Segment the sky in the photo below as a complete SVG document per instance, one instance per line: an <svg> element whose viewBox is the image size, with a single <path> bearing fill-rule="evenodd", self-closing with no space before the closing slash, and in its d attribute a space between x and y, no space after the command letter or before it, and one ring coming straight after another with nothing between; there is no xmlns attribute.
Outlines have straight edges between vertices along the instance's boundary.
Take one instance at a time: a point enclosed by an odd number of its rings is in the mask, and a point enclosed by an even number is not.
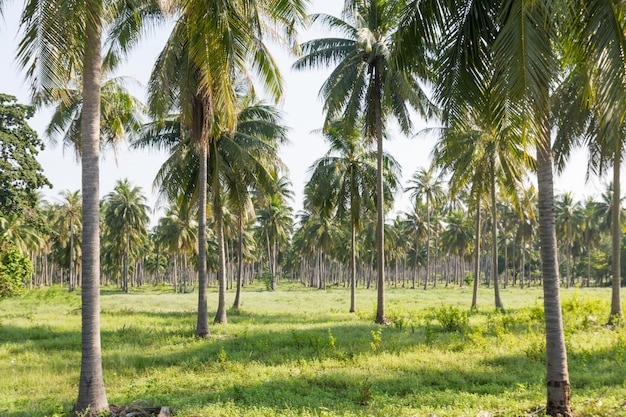
<svg viewBox="0 0 626 417"><path fill-rule="evenodd" d="M288 168L295 195L294 207L296 212L301 210L304 185L310 176L309 167L326 152L327 147L320 134L312 132L322 127L323 117L322 103L317 92L330 71L312 71L298 72L290 70L295 58L277 49L275 55L284 77L285 94L279 106L283 110L285 123L290 129L290 143L281 149L280 156ZM128 178L133 185L141 187L148 199L148 205L156 211L152 216L153 222L162 211L152 184L157 171L167 156L164 152L131 150L123 143L115 154L110 150L103 153L101 164L100 193L102 197L111 192L118 180ZM74 191L80 189L81 166L71 151L64 151L62 145L51 146L43 133L50 118L50 109L41 109L29 123L47 144L45 150L37 156L45 174L53 185L52 189L43 189L44 199L53 202L59 201L59 194L65 190ZM24 77L14 60L20 36L17 32L22 1L7 2L0 30L0 92L16 96L21 103L29 103L29 90ZM406 185L408 180L417 169L428 166L434 138L423 135L408 137L392 132L384 145L386 151L396 158L402 167L402 184ZM169 33L170 25L156 30L145 38L131 54L116 75L136 78L141 84L146 85L155 58L162 48ZM555 177L555 193L571 191L575 199L581 200L588 195L598 195L604 190L607 179L591 178L589 182L585 183L586 155L583 151L574 153L564 173ZM310 13L340 14L342 2L335 0L311 0ZM299 39L304 40L328 36L316 27L304 31ZM407 195L397 197L395 211L408 211L411 206ZM416 117L414 121L416 132L427 127L437 127L436 121L424 121ZM137 97L145 101L145 92L138 88Z"/></svg>

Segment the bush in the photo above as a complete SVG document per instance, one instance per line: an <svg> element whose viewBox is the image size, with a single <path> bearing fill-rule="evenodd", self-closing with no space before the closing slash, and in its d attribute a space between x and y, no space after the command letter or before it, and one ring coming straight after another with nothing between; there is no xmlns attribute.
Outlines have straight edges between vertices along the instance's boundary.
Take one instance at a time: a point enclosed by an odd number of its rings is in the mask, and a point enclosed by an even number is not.
<svg viewBox="0 0 626 417"><path fill-rule="evenodd" d="M469 325L469 319L467 313L454 306L442 306L442 307L434 310L434 317L441 325L445 331L451 332L464 330Z"/></svg>
<svg viewBox="0 0 626 417"><path fill-rule="evenodd" d="M17 296L21 294L25 287L25 283L29 280L33 271L33 267L31 261L17 249L12 248L7 251L0 252L0 299L8 297Z"/></svg>

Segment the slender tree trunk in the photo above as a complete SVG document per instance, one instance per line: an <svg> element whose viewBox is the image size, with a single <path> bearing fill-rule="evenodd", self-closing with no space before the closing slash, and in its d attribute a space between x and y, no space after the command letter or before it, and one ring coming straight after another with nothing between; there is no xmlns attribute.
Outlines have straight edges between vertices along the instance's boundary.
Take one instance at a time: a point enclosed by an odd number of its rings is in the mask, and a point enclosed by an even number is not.
<svg viewBox="0 0 626 417"><path fill-rule="evenodd" d="M430 279L430 248L431 236L430 213L430 199L428 194L427 197L426 209L427 213L427 236L426 259L426 271L424 285L423 289L426 290L428 287L428 283Z"/></svg>
<svg viewBox="0 0 626 417"><path fill-rule="evenodd" d="M382 104L382 83L380 71L376 64L374 68L375 86L374 98L375 102L375 114L377 150L377 216L376 242L377 256L377 309L375 322L378 324L388 324L389 322L385 315L385 276L384 271L385 265L384 242L384 200L383 177L383 135Z"/></svg>
<svg viewBox="0 0 626 417"><path fill-rule="evenodd" d="M572 415L570 404L570 387L566 349L563 326L560 296L555 219L553 184L553 164L550 140L550 126L548 118L549 111L545 111L542 134L537 143L537 170L540 248L544 296L544 311L546 331L546 362L547 404L546 415L568 417Z"/></svg>
<svg viewBox="0 0 626 417"><path fill-rule="evenodd" d="M207 196L207 161L208 145L206 141L200 139L199 174L198 183L199 187L198 202L198 284L199 288L198 293L198 301L197 322L195 336L201 338L206 338L210 337L210 331L208 321L207 288L208 283L207 270L206 238L207 218L206 206Z"/></svg>
<svg viewBox="0 0 626 417"><path fill-rule="evenodd" d="M623 313L621 303L621 238L621 189L620 182L621 160L621 146L619 146L614 155L613 178L614 189L612 199L613 208L612 209L612 255L613 259L612 270L612 287L611 310L608 322L612 324L623 317Z"/></svg>
<svg viewBox="0 0 626 417"><path fill-rule="evenodd" d="M242 285L243 271L243 213L240 213L238 220L238 254L237 258L238 263L237 272L237 283L236 294L234 303L233 307L237 310L239 310L241 306L241 301L240 301Z"/></svg>
<svg viewBox="0 0 626 417"><path fill-rule="evenodd" d="M214 321L216 323L227 324L226 303L226 263L224 229L223 210L222 206L217 164L215 164L213 175L213 188L212 192L214 196L213 201L213 205L217 231L218 247L218 258L219 262L218 271L218 305ZM214 146L213 152L217 152Z"/></svg>
<svg viewBox="0 0 626 417"><path fill-rule="evenodd" d="M350 292L351 290L350 299L350 308L349 312L354 313L356 310L356 252L356 229L353 218L351 224L351 258L350 285Z"/></svg>
<svg viewBox="0 0 626 417"><path fill-rule="evenodd" d="M492 274L494 286L495 302L495 307L498 309L503 310L504 308L500 297L498 273L498 254L497 235L498 237L497 228L498 227L497 220L496 194L495 173L495 168L492 159L491 164L491 173L490 178L491 186L490 194L491 192L491 203L492 225Z"/></svg>
<svg viewBox="0 0 626 417"><path fill-rule="evenodd" d="M74 239L73 226L73 222L74 221L70 220L70 242L69 255L70 261L69 268L69 292L73 292L75 289L76 278L75 276L74 253Z"/></svg>
<svg viewBox="0 0 626 417"><path fill-rule="evenodd" d="M475 254L474 277L472 299L471 309L477 309L477 297L479 284L480 272L480 256L481 250L480 246L481 242L481 217L480 196L478 196L477 199L476 217L475 228Z"/></svg>
<svg viewBox="0 0 626 417"><path fill-rule="evenodd" d="M99 225L100 220L99 207L99 162L101 55L102 26L101 19L103 8L102 0L95 0L87 3L86 30L86 48L84 58L83 83L83 116L81 121L82 141L82 194L83 198L82 211L83 224L82 239L82 271L83 277L82 300L81 363L78 396L75 408L75 413L95 415L108 410L108 403L103 378L100 330L100 248Z"/></svg>

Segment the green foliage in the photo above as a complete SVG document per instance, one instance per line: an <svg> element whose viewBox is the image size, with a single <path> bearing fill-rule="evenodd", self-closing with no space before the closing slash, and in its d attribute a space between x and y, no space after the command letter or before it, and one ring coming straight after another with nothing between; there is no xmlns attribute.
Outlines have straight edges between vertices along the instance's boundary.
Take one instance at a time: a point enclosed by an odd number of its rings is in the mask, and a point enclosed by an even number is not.
<svg viewBox="0 0 626 417"><path fill-rule="evenodd" d="M262 274L259 278L261 282L263 282L264 286L267 291L272 291L273 287L274 277L271 272L266 270Z"/></svg>
<svg viewBox="0 0 626 417"><path fill-rule="evenodd" d="M371 333L372 340L370 344L371 349L374 353L378 352L379 349L382 341L382 330L383 329L379 328L376 330L372 330Z"/></svg>
<svg viewBox="0 0 626 417"><path fill-rule="evenodd" d="M35 208L38 200L37 190L45 186L50 186L49 182L43 174L43 170L36 158L37 154L44 148L43 142L38 138L36 133L25 121L34 115L34 107L18 104L15 97L0 93L0 215L6 216L12 213L21 213Z"/></svg>
<svg viewBox="0 0 626 417"><path fill-rule="evenodd" d="M470 320L466 311L461 311L458 307L450 305L446 306L445 305L438 308L433 309L432 313L434 317L439 323L445 331L450 332L462 331L467 328Z"/></svg>
<svg viewBox="0 0 626 417"><path fill-rule="evenodd" d="M0 251L0 299L8 297L19 296L25 288L25 283L28 282L33 271L33 266L29 258L13 247L5 251Z"/></svg>

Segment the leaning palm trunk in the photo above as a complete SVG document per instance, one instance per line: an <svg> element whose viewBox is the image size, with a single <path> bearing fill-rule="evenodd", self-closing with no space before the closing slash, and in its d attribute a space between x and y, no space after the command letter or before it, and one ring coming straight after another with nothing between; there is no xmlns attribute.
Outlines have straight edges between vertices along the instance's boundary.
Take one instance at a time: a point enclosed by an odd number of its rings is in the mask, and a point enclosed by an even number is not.
<svg viewBox="0 0 626 417"><path fill-rule="evenodd" d="M206 248L206 222L207 215L206 211L207 189L207 145L204 141L200 146L200 161L198 187L199 185L198 208L198 285L199 289L198 294L198 300L197 323L195 334L196 337L205 338L211 337L208 322L207 289L207 271Z"/></svg>
<svg viewBox="0 0 626 417"><path fill-rule="evenodd" d="M549 123L546 112L542 134L537 145L537 167L540 249L543 279L544 299L544 311L546 331L546 365L547 401L546 414L553 416L571 416L570 401L570 386L560 298L554 206L553 183L553 164L551 151Z"/></svg>
<svg viewBox="0 0 626 417"><path fill-rule="evenodd" d="M621 264L620 255L621 233L621 224L620 181L621 147L619 145L614 157L613 176L613 183L614 187L612 199L612 221L611 225L612 231L612 255L613 259L612 268L612 286L611 309L609 320L609 325L615 321L620 319L623 315L621 304L620 290L621 282Z"/></svg>
<svg viewBox="0 0 626 417"><path fill-rule="evenodd" d="M385 280L384 269L385 265L384 246L384 202L383 179L383 138L382 101L381 93L382 89L382 83L380 69L375 64L373 74L375 78L374 96L375 104L375 129L377 145L377 215L376 243L377 255L377 309L375 322L378 324L388 324L388 320L385 315Z"/></svg>
<svg viewBox="0 0 626 417"><path fill-rule="evenodd" d="M100 250L99 227L100 216L99 211L99 157L100 111L101 61L101 45L102 31L101 14L103 7L102 0L95 0L87 3L86 32L86 48L84 58L82 126L82 193L83 197L82 212L83 223L82 242L83 259L82 264L82 322L81 365L78 396L75 408L77 414L87 413L95 415L108 410L108 405L103 378L100 332Z"/></svg>

